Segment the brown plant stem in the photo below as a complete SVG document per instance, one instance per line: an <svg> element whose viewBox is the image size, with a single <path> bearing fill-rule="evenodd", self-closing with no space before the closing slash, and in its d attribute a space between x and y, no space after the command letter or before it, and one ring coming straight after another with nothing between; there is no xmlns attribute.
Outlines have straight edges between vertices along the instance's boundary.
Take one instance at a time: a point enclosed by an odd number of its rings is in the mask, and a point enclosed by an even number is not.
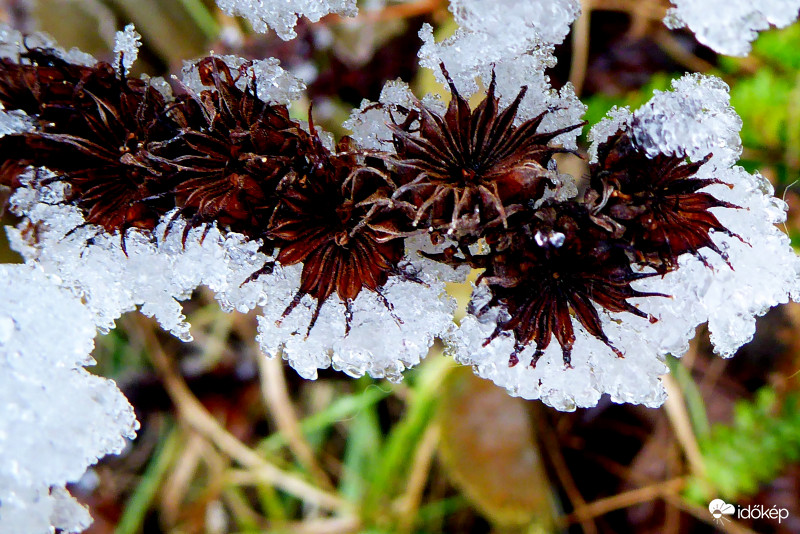
<svg viewBox="0 0 800 534"><path fill-rule="evenodd" d="M668 494L673 494L681 489L686 481L681 477L666 481L663 481L605 498L586 504L564 518L565 524L581 522L601 516L613 511L629 507L638 504L652 501Z"/></svg>
<svg viewBox="0 0 800 534"><path fill-rule="evenodd" d="M182 453L175 462L170 473L166 478L161 490L161 512L165 525L174 526L178 521L185 497L202 459L209 452L205 450L208 445L206 440L194 431L184 432L182 437L184 444Z"/></svg>
<svg viewBox="0 0 800 534"><path fill-rule="evenodd" d="M306 440L301 430L288 393L284 373L282 360L278 358L269 359L258 353L256 359L258 364L261 380L261 390L264 401L269 410L269 414L281 432L286 436L289 448L303 467L310 473L320 487L330 490L334 488L327 474L319 464L311 447Z"/></svg>
<svg viewBox="0 0 800 534"><path fill-rule="evenodd" d="M667 393L667 398L664 405L664 409L671 426L689 464L692 473L701 478L705 477L705 465L699 445L693 429L689 413L684 402L682 393L676 379L670 374L663 377L662 381Z"/></svg>
<svg viewBox="0 0 800 534"><path fill-rule="evenodd" d="M596 525L593 520L593 516L589 516L577 515L587 506L586 502L578 489L567 465L562 453L554 430L544 417L540 416L538 419L544 424L551 428L545 428L539 432L550 462L571 504L574 511L571 515L577 516L583 530L585 534L597 534L598 530Z"/></svg>
<svg viewBox="0 0 800 534"><path fill-rule="evenodd" d="M318 488L293 474L285 472L266 460L231 434L212 416L192 393L183 379L166 356L149 323L143 318L138 318L139 333L142 337L153 364L162 379L165 388L175 406L182 421L215 444L215 446L241 465L251 470L264 481L308 503L329 511L340 512L347 511L350 507L348 503L336 495Z"/></svg>
<svg viewBox="0 0 800 534"><path fill-rule="evenodd" d="M438 423L432 423L427 428L421 438L412 462L411 469L405 491L396 503L397 511L400 518L399 532L411 532L413 527L426 485L434 457L438 447L440 435L440 427Z"/></svg>

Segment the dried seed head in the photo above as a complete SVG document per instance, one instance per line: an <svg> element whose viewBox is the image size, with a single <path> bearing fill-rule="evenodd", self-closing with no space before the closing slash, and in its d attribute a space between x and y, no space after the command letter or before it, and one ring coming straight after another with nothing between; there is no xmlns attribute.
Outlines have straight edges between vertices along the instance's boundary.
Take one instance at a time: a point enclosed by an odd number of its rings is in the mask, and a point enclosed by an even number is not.
<svg viewBox="0 0 800 534"><path fill-rule="evenodd" d="M394 186L375 160L369 165L363 162L364 155L356 150L349 138L342 138L334 153L326 150L315 132L312 144L304 153L307 160L304 168L298 168L284 179L280 191L280 202L270 225L269 236L276 240L280 249L277 260L284 265L303 263L300 289L292 305L284 312L287 316L305 293L311 296L318 302L309 329L313 326L324 302L335 292L348 308L363 288L378 292L404 256L404 244L401 238L387 238L383 229L387 221L381 212L392 192Z"/></svg>
<svg viewBox="0 0 800 534"><path fill-rule="evenodd" d="M621 355L610 343L603 330L598 310L647 316L627 300L636 297L665 296L634 290L631 282L676 268L678 256L687 253L698 255L701 248L707 247L725 257L711 239L711 231L717 231L732 235L709 210L721 207L737 207L698 190L721 181L713 179L699 179L694 176L707 159L691 163L680 157L663 155L650 158L634 144L626 131L620 131L599 147L597 163L591 166L590 185L581 201L547 202L541 208L517 213L511 218L508 230L490 230L486 236L492 250L483 261L486 267L483 278L493 293L490 305L502 304L511 318L499 323L490 340L506 330L513 330L518 347L510 362L515 363L516 354L527 344L536 343L533 365L554 336L562 347L565 363L569 364L571 351L575 338L572 320L574 316L586 330ZM655 268L649 274L642 273L642 266Z"/></svg>
<svg viewBox="0 0 800 534"><path fill-rule="evenodd" d="M154 159L168 168L180 214L188 219L185 232L198 225L215 221L252 238L265 238L264 231L277 203L275 189L282 178L302 159L301 146L310 144L309 136L297 123L291 120L286 106L266 104L257 97L254 79L243 91L235 85L246 70L247 64L235 76L221 58L208 56L197 63L201 82L213 89L196 94L187 89L190 94L178 101L171 111L172 118L181 129L180 135L166 142L150 144L149 149Z"/></svg>
<svg viewBox="0 0 800 534"><path fill-rule="evenodd" d="M101 92L97 83L100 79L96 74L94 67L72 64L65 60L54 51L46 49L31 49L21 53L19 63L9 58L0 58L0 101L5 109L19 109L30 115L41 115L48 107L51 113L56 113L60 105L75 106L75 95L76 84L96 83L91 89L95 92Z"/></svg>
<svg viewBox="0 0 800 534"><path fill-rule="evenodd" d="M515 216L511 230L496 232L487 238L492 250L485 260L486 270L481 279L489 286L493 297L489 305L503 305L510 316L508 320L500 322L487 343L503 331L513 331L518 347L509 363L516 364L516 355L526 344L535 343L536 349L531 366L535 364L554 336L561 346L565 364L570 366L570 356L575 337L572 320L574 316L588 332L605 343L621 357L620 352L612 346L603 330L598 308L613 312L626 312L643 317L648 316L627 301L631 298L658 295L636 291L630 283L649 275L634 272L629 257L612 235L592 221L589 210L577 201L546 204L537 210L530 210Z"/></svg>
<svg viewBox="0 0 800 534"><path fill-rule="evenodd" d="M590 188L587 192L587 202L592 205L593 213L618 229L619 236L639 260L663 272L675 268L678 257L687 252L702 258L699 250L706 246L724 258L726 254L716 246L709 234L714 231L734 235L708 210L721 207L732 208L738 207L698 190L721 181L713 179L699 179L694 176L698 170L711 156L696 162L686 162L685 158L661 154L653 158L648 158L644 151L636 146L628 132L621 130L598 147L598 161L591 166Z"/></svg>
<svg viewBox="0 0 800 534"><path fill-rule="evenodd" d="M70 184L68 201L73 201L82 209L87 223L100 225L109 232L124 231L131 227L152 229L160 217L174 205L171 198L162 196L166 185L146 154L147 143L173 137L177 131L165 117L165 98L145 81L121 77L108 63L100 62L90 67L71 65L48 50L34 50L22 56L27 63L21 65L4 60L0 65L0 99L7 109L21 109L38 120L37 131L8 135L0 138L0 158L20 167L29 164L46 167L55 172L57 179Z"/></svg>
<svg viewBox="0 0 800 534"><path fill-rule="evenodd" d="M582 126L578 124L549 133L536 133L546 112L515 127L513 123L519 106L526 92L524 87L511 105L501 111L495 92L494 76L484 99L474 111L460 94L442 65L450 87L451 99L446 113L442 116L418 102L418 110L412 110L403 123L392 125L396 155L391 161L398 169L400 186L394 196L412 205L416 212L414 223L435 231L446 231L458 241L475 241L489 224L507 224L507 218L525 203L541 198L549 181L547 166L553 154L566 150L549 146L549 142L558 135Z"/></svg>

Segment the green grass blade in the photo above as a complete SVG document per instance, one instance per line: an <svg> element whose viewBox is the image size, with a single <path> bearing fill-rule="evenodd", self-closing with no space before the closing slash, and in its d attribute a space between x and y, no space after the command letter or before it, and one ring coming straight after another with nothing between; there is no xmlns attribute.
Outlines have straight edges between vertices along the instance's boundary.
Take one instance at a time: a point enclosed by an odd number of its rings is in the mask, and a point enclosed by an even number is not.
<svg viewBox="0 0 800 534"><path fill-rule="evenodd" d="M179 432L170 420L162 432L162 436L146 468L138 485L126 504L121 518L114 532L116 534L135 534L140 531L147 512L150 508L169 466L178 450L180 445Z"/></svg>
<svg viewBox="0 0 800 534"><path fill-rule="evenodd" d="M328 408L303 419L300 423L300 427L303 433L307 435L319 431L351 417L381 401L390 394L391 390L384 390L376 386L370 386L362 392L342 397L331 403ZM287 441L284 435L280 433L276 433L261 441L257 447L258 451L264 454L273 453L286 445Z"/></svg>

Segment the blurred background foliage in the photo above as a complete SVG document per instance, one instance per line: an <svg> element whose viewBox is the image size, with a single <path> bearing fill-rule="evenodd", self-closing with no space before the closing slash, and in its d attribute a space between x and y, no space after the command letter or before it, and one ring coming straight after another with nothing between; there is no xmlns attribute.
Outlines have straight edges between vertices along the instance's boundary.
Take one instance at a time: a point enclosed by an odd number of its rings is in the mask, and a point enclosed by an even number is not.
<svg viewBox="0 0 800 534"><path fill-rule="evenodd" d="M159 331L152 322L132 313L120 319L118 329L96 339L96 373L116 379L132 402L143 428L122 456L105 459L70 490L90 506L95 519L90 534L349 533L428 533L451 532L544 533L800 532L800 306L792 304L772 310L759 322L757 337L730 361L711 355L706 333L700 330L687 356L669 361L672 373L663 379L671 398L660 410L602 402L595 408L567 414L515 398L457 365L436 345L428 359L396 385L326 370L316 382L304 381L279 361L265 361L254 342L255 315L224 315L209 294L199 290L185 306L195 341L184 345ZM271 56L310 80L306 99L292 108L301 117L313 101L316 121L337 135L346 134L340 124L364 97L376 101L384 81L399 78L411 82L418 94L445 93L428 72L417 72L418 30L423 22L432 23L441 38L456 28L445 0L363 1L361 15L350 21L332 15L313 25L302 21L292 42L252 33L246 22L223 15L211 0L6 0L0 3L0 19L26 31L45 30L66 47L74 46L109 60L116 30L133 21L144 39L136 74L165 75L179 72L182 62L212 51L261 58ZM589 108L585 118L593 125L614 105L637 107L686 71L713 73L730 83L732 103L744 121L742 165L767 176L791 206L786 231L800 244L800 217L796 182L800 176L800 25L763 33L746 59L721 57L696 42L690 33L668 31L661 22L668 4L665 0L583 0L584 14L557 53L560 63L549 73L556 88L570 80ZM788 520L735 520L715 525L706 505L717 497L742 505L788 508ZM586 160L571 155L560 162L575 176L583 176ZM463 310L469 297L469 283L449 287ZM3 242L0 260L19 261Z"/></svg>

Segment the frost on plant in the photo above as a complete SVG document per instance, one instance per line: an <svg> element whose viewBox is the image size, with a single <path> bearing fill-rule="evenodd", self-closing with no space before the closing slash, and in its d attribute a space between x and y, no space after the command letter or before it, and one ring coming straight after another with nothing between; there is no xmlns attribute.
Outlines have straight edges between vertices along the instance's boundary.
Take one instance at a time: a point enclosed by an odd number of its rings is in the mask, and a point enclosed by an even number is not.
<svg viewBox="0 0 800 534"><path fill-rule="evenodd" d="M669 10L664 21L667 26L672 29L687 27L694 32L699 41L720 53L735 56L746 56L751 48L750 43L757 37L758 33L773 26L782 28L797 20L800 7L800 0L764 0L756 3L746 0L671 0L674 7Z"/></svg>
<svg viewBox="0 0 800 534"><path fill-rule="evenodd" d="M451 299L443 298L445 284L425 274L416 274L412 281L393 276L379 293L363 291L347 306L338 298L330 298L323 304L313 329L307 330L315 312L316 302L306 294L289 315L284 317L285 310L291 305L300 284L300 272L296 266L278 269L272 276L270 296L259 319L259 342L264 353L271 357L282 355L302 377L316 379L318 369L332 367L356 378L365 374L395 381L401 380L403 371L418 364L426 355L436 338L451 330L454 307ZM414 265L406 265L405 269L414 270Z"/></svg>
<svg viewBox="0 0 800 534"><path fill-rule="evenodd" d="M580 12L580 3L576 0L538 0L483 2L476 0L458 0L450 3L450 8L460 26L455 35L439 43L435 41L430 24L423 25L420 34L423 44L419 52L420 65L431 69L441 83L447 84L440 65L444 65L455 83L456 90L467 98L478 92L480 79L487 88L494 75L496 82L496 92L503 106L509 106L523 87L527 87L527 93L519 104L516 122L520 123L546 112L539 127L539 132L551 132L568 125L580 123L586 107L579 101L570 83L558 91L552 89L544 70L556 64L552 48L564 39L572 22ZM391 138L385 123L391 122L389 115L398 106L410 105L408 86L398 81L387 82L380 97L379 106L365 100L344 125L353 131L354 138L368 147L387 149ZM576 148L575 140L580 130L571 130L556 137L555 142L571 149ZM427 107L434 108L438 101L432 94L421 99Z"/></svg>
<svg viewBox="0 0 800 534"><path fill-rule="evenodd" d="M304 16L313 22L319 21L322 17L331 13L335 13L345 16L353 16L357 13L356 0L216 0L219 7L228 14L241 16L249 20L257 32L266 33L271 27L283 40L289 40L296 36L294 28L299 17Z"/></svg>
<svg viewBox="0 0 800 534"><path fill-rule="evenodd" d="M254 85L256 89L256 96L265 103L289 104L299 98L305 89L305 84L300 80L282 68L279 61L274 58L252 61L233 55L214 56L221 61L232 73L236 73L234 84L240 91L245 91L249 85ZM201 80L201 69L209 63L201 61L186 61L183 66L181 81L185 86L198 94L209 89L208 85ZM225 74L220 70L220 76Z"/></svg>
<svg viewBox="0 0 800 534"><path fill-rule="evenodd" d="M487 2L478 0L457 0L450 3L450 8L460 26L455 35L439 43L435 42L431 25L424 25L420 33L423 43L419 53L421 65L433 70L443 83L438 64L444 63L461 93L468 97L478 90L477 79L481 79L486 87L494 71L497 81L497 91L503 105L510 104L524 85L528 87L527 97L520 104L517 120L521 122L532 118L547 110L553 111L542 121L541 131L552 131L562 126L579 122L586 108L577 98L569 83L558 92L552 88L544 70L556 64L552 48L564 39L572 22L580 13L580 3L576 0L536 0ZM568 148L575 148L575 138L580 132L572 131L559 137L555 140Z"/></svg>
<svg viewBox="0 0 800 534"><path fill-rule="evenodd" d="M31 49L48 49L57 56L76 65L88 66L96 63L96 59L89 54L75 48L66 50L58 46L51 36L40 32L25 35L23 40L23 34L4 23L0 23L0 59L10 59L18 62L22 54Z"/></svg>
<svg viewBox="0 0 800 534"><path fill-rule="evenodd" d="M141 35L137 33L133 24L128 24L123 31L116 32L116 39L113 52L115 59L114 65L115 69L122 72L129 71L138 56L138 50L141 45Z"/></svg>
<svg viewBox="0 0 800 534"><path fill-rule="evenodd" d="M37 117L31 128L9 127L0 148L12 165L4 167L3 183L17 189L11 201L11 210L27 219L18 229L9 229L10 242L28 261L60 276L62 285L84 300L98 328L107 332L122 313L138 308L182 340L192 339L180 305L201 284L212 289L227 312L265 306L264 346L269 355L281 354L305 376L315 375L318 367L333 366L353 374L399 379L402 370L419 362L440 332L451 328L452 307L440 281L422 276L404 258L405 212L389 209L393 184L382 158L368 158L346 138L334 147L320 131L290 118L286 105L300 90L299 82L285 73L273 59L255 63L231 56L211 56L186 65L175 100L144 82L113 73L104 62L84 67L54 61L52 66L35 64L39 56L6 64L2 97L11 114L29 111ZM64 85L79 84L82 91L65 92L58 113L51 116L40 100L50 98L51 78ZM392 332L377 344L366 333L377 330ZM42 91L19 82L27 77L37 77ZM118 138L125 139L121 157L112 156ZM417 288L413 301L401 298L412 286ZM47 160L49 169L27 167ZM99 135L95 123L109 125ZM308 299L313 301L310 316L305 313ZM105 120L112 113L118 121Z"/></svg>
<svg viewBox="0 0 800 534"><path fill-rule="evenodd" d="M738 133L742 123L729 104L726 84L716 78L697 75L689 75L673 83L674 92L657 94L648 106L634 114L634 128L645 143L655 143L663 153L685 153L693 159L711 156L698 172L697 179L714 179L720 182L704 189L714 196L740 208L715 210L720 222L736 236L713 233L715 243L727 255L727 263L718 255L704 255L711 268L701 269L702 261L697 258L684 258L685 266L659 280L650 280L647 286L675 294L671 302L660 307L676 317L695 317L698 322L708 321L711 338L717 352L726 357L732 356L737 348L752 339L755 327L755 316L762 315L772 306L798 297L800 265L787 236L775 225L785 222L787 205L773 195L774 191L770 183L758 173L752 175L734 164L742 150ZM693 132L688 136L680 135L690 127ZM655 114L665 118L658 123L654 120Z"/></svg>
<svg viewBox="0 0 800 534"><path fill-rule="evenodd" d="M359 109L353 111L350 118L342 125L352 132L352 138L364 148L389 151L392 147L392 135L388 126L392 121L392 114L398 113L401 109L414 107L415 98L407 83L399 80L386 82L381 92L378 103L374 103L364 100Z"/></svg>
<svg viewBox="0 0 800 534"><path fill-rule="evenodd" d="M614 401L660 406L666 354L683 355L697 326L707 322L716 351L726 357L752 338L756 317L775 304L800 296L800 262L778 225L787 211L764 178L739 168L741 121L730 106L727 85L714 77L687 75L634 112L616 108L590 132L590 167L586 185L559 171L555 155L575 149L585 108L569 85L555 92L545 74L580 7L578 0L453 1L450 7L460 27L453 37L436 43L430 25L421 30L420 61L443 81L450 97L415 96L403 80L387 82L377 103L364 102L345 124L354 133L339 140L288 112L305 87L273 58L256 61L212 55L187 63L171 88L164 80L129 77L141 39L131 24L118 34L112 64L60 49L47 37L0 28L0 185L14 190L8 206L23 222L6 232L27 265L0 267L0 367L0 532L80 531L89 518L63 488L104 454L119 451L136 426L132 411L112 382L86 373L94 333L110 331L122 313L138 309L184 342L192 338L181 305L199 285L211 289L225 312L258 310L258 342L267 357L282 357L303 377L314 379L322 368L397 381L424 357L438 337L458 360L512 393L566 410L595 405L604 393ZM223 10L247 16L261 32L269 26L288 39L300 14L315 20L328 13L353 14L355 1L218 1ZM738 40L708 30L709 41L747 47L747 28L787 24L794 3L753 8L726 3L724 25ZM445 282L463 280L471 269L480 269L466 317L456 327ZM692 28L698 7L678 2L675 12ZM481 89L487 89L473 109L468 100Z"/></svg>
<svg viewBox="0 0 800 534"><path fill-rule="evenodd" d="M46 534L57 528L65 532L81 532L91 521L87 511L74 500L64 488L66 483L78 481L88 467L106 454L119 453L138 428L133 410L113 381L89 374L83 367L94 363L89 355L96 331L92 315L75 296L61 286L58 277L44 274L39 266L19 265L2 265L0 269L0 362L0 533Z"/></svg>
<svg viewBox="0 0 800 534"><path fill-rule="evenodd" d="M0 149L7 158L0 180L15 189L10 208L26 220L8 236L27 262L59 277L59 285L82 300L99 330L108 331L123 312L139 308L183 341L191 338L180 304L201 284L211 288L225 311L260 309L259 341L266 355L283 357L305 378L330 365L349 374L400 379L403 369L417 364L437 337L447 337L457 358L515 393L565 409L593 405L604 392L617 401L660 405L664 354L682 354L694 327L708 321L718 350L726 356L752 336L753 318L792 293L798 262L776 226L784 211L762 180L737 168L740 120L729 106L727 87L715 78L687 76L634 113L618 109L592 130L590 181L580 194L573 177L559 173L553 154L567 151L581 125L582 103L551 91L543 69L554 61L551 47L564 37L580 6L572 1L499 4L463 0L451 6L462 27L453 39L437 44L423 32L422 58L449 84L449 105L430 95L418 100L403 81L388 82L377 104L364 103L348 123L355 133L335 143L322 131L291 118L287 105L302 92L302 84L282 70L276 60L249 61L233 56L211 56L186 64L174 96L105 63L55 59L50 50L17 47L2 69L3 128ZM469 312L456 332L450 320L454 306L444 291L444 281L462 279L469 268L483 269ZM118 62L133 56L137 40L131 27L118 38ZM479 76L488 92L473 110L465 97L476 90ZM720 295L737 295L721 312ZM762 262L768 253L782 261Z"/></svg>
<svg viewBox="0 0 800 534"><path fill-rule="evenodd" d="M799 296L800 263L787 238L775 225L785 219L786 204L772 196L772 188L764 178L734 165L741 151L738 131L742 124L729 104L727 88L718 78L689 75L673 83L673 91L659 94L635 113L618 110L592 130L594 163L590 180L618 184L602 196L587 199L595 221L634 246L641 256L633 266L642 275L623 292L612 293L627 299L627 305L614 304L597 292L591 297L599 312L595 322L574 297L570 299L574 334L553 332L560 343L515 345L515 336L497 332L497 325L510 324L516 309L498 305L497 297L483 286L476 289L471 306L473 313L465 318L454 338L457 360L476 366L477 372L525 398L538 398L562 410L594 405L603 393L609 393L614 401L659 406L665 398L658 377L667 371L663 363L665 354L683 355L697 325L708 322L713 346L725 357L752 338L756 318L774 305ZM681 211L674 212L666 205L620 205L613 194L616 189L631 199L637 196L622 183L613 182L612 148L621 134L630 140L625 161L631 166L626 175L651 158L661 171L647 171L649 176L661 176L664 199L680 199ZM526 316L526 320L545 325L553 321L552 312ZM564 369L564 339L571 350L570 369ZM541 241L541 247L569 247L569 234L564 245ZM667 249L660 245L662 232L671 239ZM686 156L694 163L675 167ZM608 280L620 283L619 274ZM666 250L672 257L661 257Z"/></svg>
<svg viewBox="0 0 800 534"><path fill-rule="evenodd" d="M55 399L52 405L81 412L35 423L43 428L77 424L99 429L101 442L80 442L81 455L59 442L73 463L33 465L42 475L19 475L0 463L0 483L27 497L0 501L0 513L66 529L80 529L85 519L61 520L72 506L61 488L100 456L116 449L135 426L129 408L111 384L83 372L95 330L110 331L121 314L138 308L182 341L192 339L181 305L199 285L209 287L225 311L258 310L258 342L267 357L282 357L306 379L329 367L348 373L400 380L404 370L419 363L437 338L445 340L456 359L515 394L566 410L595 405L604 393L616 401L658 406L664 401L665 354L683 355L697 325L707 322L717 351L727 357L753 336L754 317L800 293L800 263L780 229L786 208L763 178L738 168L741 121L729 105L728 87L716 78L690 74L634 112L618 108L591 130L589 181L579 190L575 179L558 171L555 155L574 148L584 109L569 86L556 93L544 73L580 8L577 1L486 2L458 0L451 7L461 27L453 38L436 43L430 27L422 29L421 61L445 81L450 101L429 94L417 99L404 81L387 82L377 104L364 102L346 124L354 133L336 142L322 130L293 118L288 107L304 87L272 58L259 61L212 55L186 64L172 91L162 82L128 76L139 40L131 26L118 35L115 65L58 50L45 36L23 37L5 28L0 63L0 183L14 191L9 208L24 220L7 235L28 266L3 268L7 299L0 313L0 354L9 370L0 379L25 382L0 389L6 407L31 411L23 421L10 412L0 424L20 424L20 430L0 432L0 462L22 462L7 436L25 436L27 422L52 415L27 388L33 384ZM289 35L299 12L313 19L352 4L219 2L226 9L243 10ZM470 269L481 270L466 317L455 327L445 281L462 280ZM70 330L61 352L40 343L59 336L37 336L42 327ZM21 367L19 356L28 353L49 365ZM26 515L12 506L35 502L43 511ZM468 102L481 82L487 92L472 109ZM57 395L79 398L73 405Z"/></svg>
<svg viewBox="0 0 800 534"><path fill-rule="evenodd" d="M53 201L58 198L49 187L37 187L33 182L30 188L19 189L12 199L12 209L27 216L28 222L19 229L7 228L12 246L21 253L27 262L41 266L48 272L58 275L62 285L84 300L95 324L103 333L113 329L116 321L122 314L140 307L144 314L156 318L164 329L186 342L192 339L179 302L187 298L196 287L202 284L216 290L228 308L253 308L259 299L238 286L251 274L263 266L267 257L254 251L232 251L244 241L236 234L221 235L215 228L192 229L183 243L184 221L172 222L173 231L164 236L170 218L164 218L152 234L130 229L126 234L124 252L120 235L106 233L100 228L86 224L80 211L71 206L53 205ZM231 254L250 261L234 264L229 261ZM41 226L35 240L30 239L30 228Z"/></svg>

